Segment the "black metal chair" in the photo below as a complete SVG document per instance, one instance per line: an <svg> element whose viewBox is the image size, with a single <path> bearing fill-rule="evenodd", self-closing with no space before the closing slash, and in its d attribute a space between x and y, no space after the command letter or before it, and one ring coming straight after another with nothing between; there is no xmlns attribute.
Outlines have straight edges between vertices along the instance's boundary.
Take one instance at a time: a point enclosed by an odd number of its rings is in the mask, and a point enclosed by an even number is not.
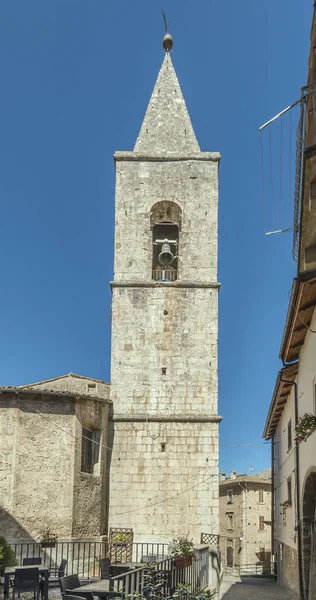
<svg viewBox="0 0 316 600"><path fill-rule="evenodd" d="M28 558L23 558L22 564L23 566L32 565L40 565L42 564L42 560L41 557L26 557Z"/></svg>
<svg viewBox="0 0 316 600"><path fill-rule="evenodd" d="M110 558L101 558L103 559L99 559L100 571L101 579L109 579L111 576L111 565Z"/></svg>
<svg viewBox="0 0 316 600"><path fill-rule="evenodd" d="M15 600L15 594L17 593L19 598L21 593L29 592L33 592L34 596L34 600L36 599L39 600L40 590L39 569L34 567L35 568L23 569L16 568L14 577L12 595L12 600Z"/></svg>
<svg viewBox="0 0 316 600"><path fill-rule="evenodd" d="M70 575L62 577L59 580L61 594L64 595L66 594L66 590L70 591L81 586L77 573L73 575Z"/></svg>

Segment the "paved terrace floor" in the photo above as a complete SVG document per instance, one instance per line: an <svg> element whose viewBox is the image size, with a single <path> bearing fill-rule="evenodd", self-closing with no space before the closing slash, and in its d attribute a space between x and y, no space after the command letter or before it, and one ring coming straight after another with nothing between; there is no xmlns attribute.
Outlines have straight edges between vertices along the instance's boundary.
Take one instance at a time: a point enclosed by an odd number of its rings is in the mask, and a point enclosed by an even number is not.
<svg viewBox="0 0 316 600"><path fill-rule="evenodd" d="M281 588L271 579L243 577L224 576L221 588L221 600L296 600L295 596Z"/></svg>

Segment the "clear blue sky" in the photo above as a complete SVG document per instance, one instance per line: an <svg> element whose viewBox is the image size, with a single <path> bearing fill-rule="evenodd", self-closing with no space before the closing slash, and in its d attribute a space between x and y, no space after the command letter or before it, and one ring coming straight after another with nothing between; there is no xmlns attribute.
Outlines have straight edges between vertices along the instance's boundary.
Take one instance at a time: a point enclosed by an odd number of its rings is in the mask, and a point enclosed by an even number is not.
<svg viewBox="0 0 316 600"><path fill-rule="evenodd" d="M1 95L0 100L0 189L1 199L0 244L1 293L0 298L0 385L19 385L73 372L108 381L110 358L110 291L108 283L112 277L114 217L114 150L132 150L163 57L161 0L88 0L12 0L0 4ZM197 0L166 0L164 6L174 38L173 60L202 150L221 151L219 245L219 278L221 282L219 334L220 415L225 416L221 426L221 444L256 444L251 447L221 446L221 470L247 472L251 465L255 472L269 465L269 446L262 445L261 436L279 364L278 353L287 308L288 292L296 269L291 257L291 234L263 237L258 127L299 96L300 87L306 83L312 0Z"/></svg>

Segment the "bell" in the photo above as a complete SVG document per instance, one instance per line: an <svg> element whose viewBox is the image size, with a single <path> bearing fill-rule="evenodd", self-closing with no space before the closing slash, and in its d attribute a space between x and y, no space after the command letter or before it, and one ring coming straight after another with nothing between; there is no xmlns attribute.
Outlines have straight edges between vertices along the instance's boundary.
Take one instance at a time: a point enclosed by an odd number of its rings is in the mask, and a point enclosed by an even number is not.
<svg viewBox="0 0 316 600"><path fill-rule="evenodd" d="M158 258L160 264L163 265L170 265L173 261L174 257L170 249L170 244L166 242L162 244L162 250L159 255Z"/></svg>

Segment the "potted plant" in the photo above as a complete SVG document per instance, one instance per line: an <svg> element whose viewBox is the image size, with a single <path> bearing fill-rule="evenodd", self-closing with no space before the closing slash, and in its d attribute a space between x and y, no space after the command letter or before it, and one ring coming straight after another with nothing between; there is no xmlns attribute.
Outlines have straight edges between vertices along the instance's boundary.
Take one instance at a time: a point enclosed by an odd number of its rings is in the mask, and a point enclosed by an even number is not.
<svg viewBox="0 0 316 600"><path fill-rule="evenodd" d="M43 548L51 548L55 547L57 539L58 539L57 535L52 532L49 528L45 528L47 529L42 530L40 534L40 546Z"/></svg>
<svg viewBox="0 0 316 600"><path fill-rule="evenodd" d="M316 416L310 413L306 413L301 417L299 419L296 428L296 441L299 443L303 441L306 441L309 436L316 430Z"/></svg>
<svg viewBox="0 0 316 600"><path fill-rule="evenodd" d="M169 548L170 556L174 559L176 568L181 569L191 566L192 560L195 556L195 551L193 541L188 539L188 536L179 536L178 538L174 538L171 543Z"/></svg>
<svg viewBox="0 0 316 600"><path fill-rule="evenodd" d="M8 542L4 536L0 536L0 578L4 573L5 567L10 566L14 566L18 565L18 561L13 550Z"/></svg>

